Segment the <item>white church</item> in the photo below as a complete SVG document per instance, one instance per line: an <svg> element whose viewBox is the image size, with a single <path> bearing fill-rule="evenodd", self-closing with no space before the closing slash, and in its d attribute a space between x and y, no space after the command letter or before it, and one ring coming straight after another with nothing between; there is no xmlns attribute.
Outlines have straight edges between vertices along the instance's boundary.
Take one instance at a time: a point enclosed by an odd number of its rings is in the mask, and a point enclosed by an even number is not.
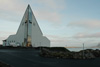
<svg viewBox="0 0 100 67"><path fill-rule="evenodd" d="M32 46L33 47L40 47L38 46L46 47L50 47L50 41L47 37L43 36L43 34L36 20L31 8L30 9L30 5L29 4L26 10L22 20L18 29L17 33L15 35L11 35L5 40L3 40L3 46L17 46L28 47Z"/></svg>

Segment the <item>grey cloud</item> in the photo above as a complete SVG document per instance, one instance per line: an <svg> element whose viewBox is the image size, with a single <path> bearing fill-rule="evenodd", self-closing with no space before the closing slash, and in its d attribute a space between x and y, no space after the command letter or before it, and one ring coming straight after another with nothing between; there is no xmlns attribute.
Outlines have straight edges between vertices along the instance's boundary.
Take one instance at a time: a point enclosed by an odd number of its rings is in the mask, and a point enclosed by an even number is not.
<svg viewBox="0 0 100 67"><path fill-rule="evenodd" d="M70 22L67 26L71 27L75 27L88 29L99 29L100 27L100 20L80 20L82 21Z"/></svg>
<svg viewBox="0 0 100 67"><path fill-rule="evenodd" d="M86 33L79 33L74 35L73 37L76 38L100 38L100 32L96 32L98 33L90 33L92 34Z"/></svg>
<svg viewBox="0 0 100 67"><path fill-rule="evenodd" d="M57 22L57 24L62 21L62 15L58 12L62 10L63 10L65 6L63 5L65 4L64 1L66 0L39 0L33 1L35 0L31 1L29 1L25 0L27 1L23 0L8 0L10 1L4 0L0 0L0 7L1 5L0 10L3 10L1 11L0 12L0 18L4 20L4 19L7 20L12 21L12 20L16 22L17 21L18 23L19 19L21 19L24 12L28 4L30 4L33 9L33 11L37 11L33 13L37 14L36 15L36 19L37 18L41 20L46 20L53 23ZM8 12L5 12L6 11ZM16 18L17 17L19 18Z"/></svg>

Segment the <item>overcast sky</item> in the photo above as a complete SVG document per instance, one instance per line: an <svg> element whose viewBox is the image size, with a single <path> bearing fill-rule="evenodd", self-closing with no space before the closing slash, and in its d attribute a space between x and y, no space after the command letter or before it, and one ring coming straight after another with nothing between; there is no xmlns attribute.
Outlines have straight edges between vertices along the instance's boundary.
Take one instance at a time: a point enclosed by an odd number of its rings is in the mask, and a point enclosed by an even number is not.
<svg viewBox="0 0 100 67"><path fill-rule="evenodd" d="M100 41L100 0L0 0L0 45L2 42L2 40L6 39L9 35L16 34L16 32L19 26L22 19L24 13L29 3L31 7L35 16L42 31L44 35L45 36L49 38L51 42L51 46L78 46L78 47L82 46L82 43L85 43L85 46L96 46Z"/></svg>

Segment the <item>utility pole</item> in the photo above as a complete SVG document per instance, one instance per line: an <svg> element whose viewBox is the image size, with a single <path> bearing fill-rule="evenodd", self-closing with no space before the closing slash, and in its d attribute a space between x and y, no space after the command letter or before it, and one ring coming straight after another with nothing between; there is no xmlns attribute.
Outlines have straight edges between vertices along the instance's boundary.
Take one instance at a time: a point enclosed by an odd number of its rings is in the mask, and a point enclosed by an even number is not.
<svg viewBox="0 0 100 67"><path fill-rule="evenodd" d="M84 42L83 44L83 60L84 58Z"/></svg>
<svg viewBox="0 0 100 67"><path fill-rule="evenodd" d="M41 41L40 43L40 53L41 51Z"/></svg>
<svg viewBox="0 0 100 67"><path fill-rule="evenodd" d="M67 49L67 44L66 47Z"/></svg>

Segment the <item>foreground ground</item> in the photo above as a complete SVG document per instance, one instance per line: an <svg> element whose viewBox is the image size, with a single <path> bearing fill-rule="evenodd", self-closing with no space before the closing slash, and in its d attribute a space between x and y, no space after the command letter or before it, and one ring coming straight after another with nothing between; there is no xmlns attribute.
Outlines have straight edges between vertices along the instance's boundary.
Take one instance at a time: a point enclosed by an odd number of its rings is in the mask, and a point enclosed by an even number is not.
<svg viewBox="0 0 100 67"><path fill-rule="evenodd" d="M2 62L0 62L0 67L12 67L10 65Z"/></svg>
<svg viewBox="0 0 100 67"><path fill-rule="evenodd" d="M0 49L0 61L11 65L13 67L42 67L40 66L47 67L100 67L100 58L93 59L89 60L82 60L68 59L63 59L49 58L40 57L39 54L39 50L31 49Z"/></svg>

